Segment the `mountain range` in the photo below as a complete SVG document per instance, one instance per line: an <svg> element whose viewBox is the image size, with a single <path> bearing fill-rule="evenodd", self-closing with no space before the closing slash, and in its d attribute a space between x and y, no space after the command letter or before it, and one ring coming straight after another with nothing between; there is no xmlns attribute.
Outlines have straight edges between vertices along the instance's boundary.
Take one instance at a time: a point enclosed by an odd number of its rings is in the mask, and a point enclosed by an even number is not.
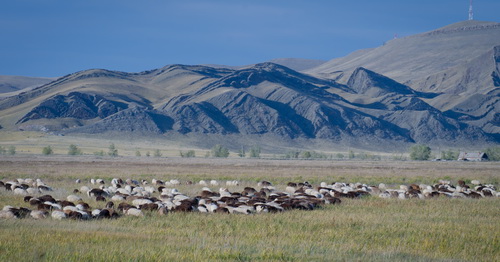
<svg viewBox="0 0 500 262"><path fill-rule="evenodd" d="M280 59L269 62L240 67L205 65L169 65L162 68L136 73L119 72L102 69L92 69L74 73L32 89L5 96L0 102L0 124L3 130L33 130L68 135L93 134L107 135L161 136L171 139L184 140L188 143L209 146L206 141L227 143L234 147L255 140L265 141L267 147L279 144L298 144L311 147L337 145L382 150L417 143L448 146L476 146L500 143L500 23L465 21L425 33L392 40L379 47L355 52L345 57L327 61L292 59Z"/></svg>

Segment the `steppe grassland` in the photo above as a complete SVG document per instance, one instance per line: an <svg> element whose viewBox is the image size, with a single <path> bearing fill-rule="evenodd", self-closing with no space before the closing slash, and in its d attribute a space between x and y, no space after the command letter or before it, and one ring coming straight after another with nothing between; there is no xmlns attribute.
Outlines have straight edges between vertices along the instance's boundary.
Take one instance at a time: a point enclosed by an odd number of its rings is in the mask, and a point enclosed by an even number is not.
<svg viewBox="0 0 500 262"><path fill-rule="evenodd" d="M84 221L57 221L50 219L38 221L30 219L0 221L0 261L35 260L62 261L87 260L117 261L142 260L196 261L211 260L243 261L248 260L277 261L387 260L414 261L443 260L496 261L500 259L500 218L499 199L476 199L389 200L374 198L352 200L344 199L342 204L313 211L292 211L279 214L235 215L189 213L172 213L164 217L152 213L143 218L122 217L116 220ZM109 179L114 177L144 179L173 179L197 181L201 179L216 179L220 181L236 179L242 182L239 187L229 187L234 192L245 186L256 186L256 182L263 179L273 182L282 190L287 181L308 181L312 183L341 181L377 184L382 182L392 185L415 183L432 183L440 179L448 179L452 181L478 179L486 183L499 184L500 165L496 163L420 162L288 161L224 159L124 158L108 158L53 156L48 157L17 156L0 158L0 180L31 177L40 178L57 190L52 194L62 198L78 187L73 181L77 178L87 181L91 178ZM0 188L0 205L27 206L20 197ZM194 194L202 188L198 185L182 185L177 189L188 194ZM102 207L102 203L86 199L92 207Z"/></svg>

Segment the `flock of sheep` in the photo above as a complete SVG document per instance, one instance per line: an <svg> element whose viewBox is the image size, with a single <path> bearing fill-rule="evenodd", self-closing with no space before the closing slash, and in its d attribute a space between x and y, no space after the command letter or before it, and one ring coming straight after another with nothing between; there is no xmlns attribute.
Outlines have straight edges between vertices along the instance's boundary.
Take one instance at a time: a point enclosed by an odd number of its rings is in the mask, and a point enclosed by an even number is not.
<svg viewBox="0 0 500 262"><path fill-rule="evenodd" d="M397 189L390 189L384 183L377 186L370 186L359 183L352 184L338 182L330 184L323 182L315 188L308 182L297 183L291 182L287 184L284 191L280 191L268 181L262 181L258 183L256 188L247 186L239 192L227 190L230 188L241 188L239 181L225 181L225 187L221 187L219 181L214 180L195 183L188 181L183 184L194 186L202 186L201 192L193 197L181 193L175 188L182 183L178 180L162 181L153 178L151 182L144 180L140 181L129 179L125 180L114 178L108 184L102 179L92 179L88 185L84 185L74 191L64 199L56 199L50 195L52 188L39 179L18 179L14 181L0 182L0 187L17 195L23 196L25 202L29 204L32 208L5 206L0 212L0 218L20 218L31 217L35 219L42 219L50 216L55 219L92 219L115 218L122 216L144 216L144 212L155 212L165 216L168 212L191 212L214 213L248 214L274 212L280 212L293 209L310 210L329 204L340 204L342 198L357 198L369 195L384 198L408 199L413 198L424 199L436 197L467 198L500 197L494 185L482 185L479 181L473 180L469 185L459 180L457 185L453 185L448 181L441 181L434 185L402 185ZM103 202L104 208L93 208L88 204L89 200ZM220 187L217 191L213 191L208 187ZM77 179L76 184L83 183Z"/></svg>

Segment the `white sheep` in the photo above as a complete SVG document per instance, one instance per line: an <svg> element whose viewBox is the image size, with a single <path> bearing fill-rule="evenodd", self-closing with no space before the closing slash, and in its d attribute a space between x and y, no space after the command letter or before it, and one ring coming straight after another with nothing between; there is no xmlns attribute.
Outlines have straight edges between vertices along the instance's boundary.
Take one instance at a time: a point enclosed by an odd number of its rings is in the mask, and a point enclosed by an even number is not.
<svg viewBox="0 0 500 262"><path fill-rule="evenodd" d="M12 211L8 210L1 210L0 213L0 219L13 219L17 218Z"/></svg>
<svg viewBox="0 0 500 262"><path fill-rule="evenodd" d="M139 209L135 208L131 208L127 210L125 214L131 216L142 217L144 216L143 212Z"/></svg>
<svg viewBox="0 0 500 262"><path fill-rule="evenodd" d="M47 217L48 213L47 211L36 210L33 210L30 212L30 216L35 219L43 219Z"/></svg>
<svg viewBox="0 0 500 262"><path fill-rule="evenodd" d="M52 218L59 220L61 220L67 217L65 213L61 211L53 211L51 215Z"/></svg>
<svg viewBox="0 0 500 262"><path fill-rule="evenodd" d="M37 188L33 188L31 187L26 189L27 193L31 195L39 194L42 192Z"/></svg>
<svg viewBox="0 0 500 262"><path fill-rule="evenodd" d="M136 199L132 201L132 205L139 207L141 205L153 203L154 202L148 199Z"/></svg>
<svg viewBox="0 0 500 262"><path fill-rule="evenodd" d="M82 198L78 196L74 195L68 195L66 198L67 201L73 202L77 202L82 200Z"/></svg>
<svg viewBox="0 0 500 262"><path fill-rule="evenodd" d="M15 193L13 194L20 195L27 195L28 193L25 189L19 188L15 188L13 192Z"/></svg>

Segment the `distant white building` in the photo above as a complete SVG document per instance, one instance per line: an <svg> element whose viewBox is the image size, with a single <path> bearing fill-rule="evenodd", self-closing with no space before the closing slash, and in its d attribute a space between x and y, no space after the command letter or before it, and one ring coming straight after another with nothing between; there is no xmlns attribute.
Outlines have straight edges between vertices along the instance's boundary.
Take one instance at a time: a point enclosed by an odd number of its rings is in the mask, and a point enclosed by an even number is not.
<svg viewBox="0 0 500 262"><path fill-rule="evenodd" d="M458 161L488 161L488 157L486 153L482 152L460 152L458 159Z"/></svg>

